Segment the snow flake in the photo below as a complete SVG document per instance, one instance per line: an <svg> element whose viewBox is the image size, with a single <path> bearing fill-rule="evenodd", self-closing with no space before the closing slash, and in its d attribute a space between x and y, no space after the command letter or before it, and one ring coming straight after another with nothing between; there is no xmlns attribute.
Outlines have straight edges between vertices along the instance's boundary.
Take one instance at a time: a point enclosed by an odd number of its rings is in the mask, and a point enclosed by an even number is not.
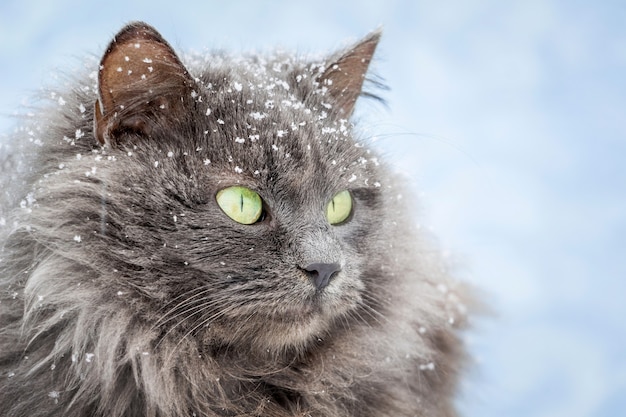
<svg viewBox="0 0 626 417"><path fill-rule="evenodd" d="M210 164L211 162L208 158L206 160L205 158L203 162L205 166Z"/></svg>
<svg viewBox="0 0 626 417"><path fill-rule="evenodd" d="M73 240L77 242L78 243L79 243L83 240L82 239L80 235L75 235L73 238Z"/></svg>
<svg viewBox="0 0 626 417"><path fill-rule="evenodd" d="M237 143L238 143L242 144L245 143L245 139L243 138L237 137L233 140Z"/></svg>
<svg viewBox="0 0 626 417"><path fill-rule="evenodd" d="M60 393L57 391L52 391L48 393L48 397L49 397L55 401L55 404L58 404L59 396L60 398Z"/></svg>
<svg viewBox="0 0 626 417"><path fill-rule="evenodd" d="M250 113L250 115L253 119L257 120L261 120L268 116L266 115L268 114L257 112L254 112Z"/></svg>
<svg viewBox="0 0 626 417"><path fill-rule="evenodd" d="M87 353L85 357L86 362L91 363L93 359L95 356L95 354L93 353Z"/></svg>
<svg viewBox="0 0 626 417"><path fill-rule="evenodd" d="M357 178L358 177L354 174L352 174L352 176L348 179L348 183L349 181L350 183L355 181Z"/></svg>
<svg viewBox="0 0 626 417"><path fill-rule="evenodd" d="M242 84L238 82L234 82L233 85L236 91L242 91L243 86L242 85Z"/></svg>
<svg viewBox="0 0 626 417"><path fill-rule="evenodd" d="M435 369L435 364L432 362L429 363L420 365L419 368L421 370L427 370L431 371Z"/></svg>
<svg viewBox="0 0 626 417"><path fill-rule="evenodd" d="M66 101L61 97L58 98L58 103L60 106L64 106L66 103Z"/></svg>
<svg viewBox="0 0 626 417"><path fill-rule="evenodd" d="M85 113L86 109L84 105L81 102L78 107L81 114L84 113Z"/></svg>
<svg viewBox="0 0 626 417"><path fill-rule="evenodd" d="M172 156L174 155L172 151L169 151L167 154L168 157L170 158L174 157Z"/></svg>
<svg viewBox="0 0 626 417"><path fill-rule="evenodd" d="M81 129L77 129L75 132L75 139L79 139L85 136L84 132Z"/></svg>
<svg viewBox="0 0 626 417"><path fill-rule="evenodd" d="M159 163L159 161L154 161L154 166L155 168L158 167Z"/></svg>
<svg viewBox="0 0 626 417"><path fill-rule="evenodd" d="M235 172L238 173L242 173L243 171L243 169L242 169L238 166L237 165L234 169Z"/></svg>

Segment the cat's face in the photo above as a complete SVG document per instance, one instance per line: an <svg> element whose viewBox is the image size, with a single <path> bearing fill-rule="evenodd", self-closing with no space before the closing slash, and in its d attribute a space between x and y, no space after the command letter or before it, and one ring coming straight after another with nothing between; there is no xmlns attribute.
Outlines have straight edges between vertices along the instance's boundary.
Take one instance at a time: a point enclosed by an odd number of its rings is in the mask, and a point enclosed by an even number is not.
<svg viewBox="0 0 626 417"><path fill-rule="evenodd" d="M209 62L188 72L171 49L150 27L134 26L122 31L103 58L100 74L100 99L96 107L95 135L105 145L97 174L105 188L100 201L100 235L104 270L114 266L117 276L110 292L137 294L130 306L164 338L192 337L219 344L248 345L255 349L278 351L315 342L333 329L342 327L372 301L365 288L380 285L369 281L377 255L376 236L382 224L380 174L375 156L352 139L349 117L377 40L371 36L325 68L287 61L216 64Z"/></svg>

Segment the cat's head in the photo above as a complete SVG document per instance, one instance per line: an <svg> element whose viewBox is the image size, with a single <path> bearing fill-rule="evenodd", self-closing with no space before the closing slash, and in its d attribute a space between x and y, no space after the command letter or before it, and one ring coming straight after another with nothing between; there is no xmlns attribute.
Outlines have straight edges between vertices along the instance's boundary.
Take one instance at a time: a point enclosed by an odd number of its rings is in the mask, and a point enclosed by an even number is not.
<svg viewBox="0 0 626 417"><path fill-rule="evenodd" d="M367 320L382 298L381 253L386 250L378 237L385 227L383 177L376 156L353 138L350 118L379 38L378 32L323 62L313 63L279 55L267 60L256 57L237 59L216 55L190 59L187 68L161 36L149 26L137 22L121 30L103 56L98 75L98 96L94 109L94 135L100 146L91 154L65 163L64 175L49 180L57 184L47 189L50 206L65 200L65 210L58 209L58 216L67 218L68 236L81 236L73 257L92 271L84 274L92 284L152 326L161 339L179 340L185 337L222 345L248 345L252 348L277 351L311 344L356 320ZM81 222L70 219L80 213Z"/></svg>

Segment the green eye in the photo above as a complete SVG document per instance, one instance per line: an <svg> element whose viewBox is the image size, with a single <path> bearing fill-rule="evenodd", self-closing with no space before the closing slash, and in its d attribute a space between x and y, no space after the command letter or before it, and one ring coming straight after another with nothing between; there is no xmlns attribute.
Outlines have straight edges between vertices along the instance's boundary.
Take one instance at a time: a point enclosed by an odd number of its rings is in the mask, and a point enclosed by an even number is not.
<svg viewBox="0 0 626 417"><path fill-rule="evenodd" d="M347 220L350 215L352 211L352 198L350 192L346 190L347 191L342 191L335 195L329 203L327 207L326 212L327 219L331 225L336 225L341 223Z"/></svg>
<svg viewBox="0 0 626 417"><path fill-rule="evenodd" d="M216 198L218 204L224 213L233 220L239 223L247 225L253 224L259 220L262 214L263 208L261 197L255 192L247 188L239 186L233 186L221 190L217 193Z"/></svg>

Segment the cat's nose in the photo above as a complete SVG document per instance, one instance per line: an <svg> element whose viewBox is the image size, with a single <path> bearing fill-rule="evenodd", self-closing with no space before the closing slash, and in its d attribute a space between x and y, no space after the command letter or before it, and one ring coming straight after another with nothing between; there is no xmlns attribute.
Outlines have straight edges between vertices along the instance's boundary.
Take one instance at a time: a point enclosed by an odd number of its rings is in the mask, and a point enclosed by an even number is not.
<svg viewBox="0 0 626 417"><path fill-rule="evenodd" d="M340 264L334 263L312 263L305 267L304 270L307 271L312 282L315 286L317 290L321 290L328 285L330 281L337 272L341 271L341 267Z"/></svg>

